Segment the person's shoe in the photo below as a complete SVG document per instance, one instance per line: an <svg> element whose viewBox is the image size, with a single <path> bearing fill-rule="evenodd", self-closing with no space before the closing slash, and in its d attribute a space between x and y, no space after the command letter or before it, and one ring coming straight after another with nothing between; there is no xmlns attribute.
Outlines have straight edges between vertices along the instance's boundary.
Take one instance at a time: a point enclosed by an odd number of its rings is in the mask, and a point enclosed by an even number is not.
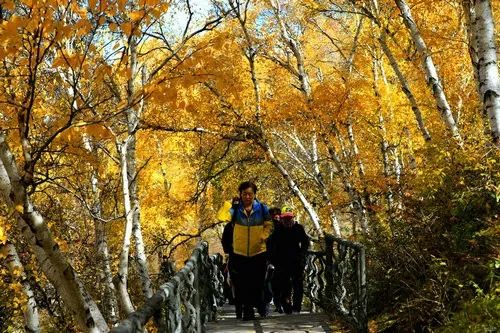
<svg viewBox="0 0 500 333"><path fill-rule="evenodd" d="M259 310L258 311L260 316L264 318L268 316L269 314L269 304L265 304L263 307L259 308Z"/></svg>
<svg viewBox="0 0 500 333"><path fill-rule="evenodd" d="M273 311L280 313L280 314L283 313L283 308L280 306L276 306L275 310Z"/></svg>
<svg viewBox="0 0 500 333"><path fill-rule="evenodd" d="M244 314L242 318L243 321L250 321L255 319L255 315L254 314L250 314L246 315Z"/></svg>
<svg viewBox="0 0 500 333"><path fill-rule="evenodd" d="M236 310L236 318L238 319L242 319L243 316L241 315L243 314L242 307L240 304L238 304L235 306Z"/></svg>
<svg viewBox="0 0 500 333"><path fill-rule="evenodd" d="M283 310L285 314L291 314L292 312L292 308L290 304L285 304L287 303L283 304Z"/></svg>
<svg viewBox="0 0 500 333"><path fill-rule="evenodd" d="M242 319L243 321L247 321L254 320L255 318L255 314L253 308L254 307L250 308L244 307L243 311L243 315Z"/></svg>

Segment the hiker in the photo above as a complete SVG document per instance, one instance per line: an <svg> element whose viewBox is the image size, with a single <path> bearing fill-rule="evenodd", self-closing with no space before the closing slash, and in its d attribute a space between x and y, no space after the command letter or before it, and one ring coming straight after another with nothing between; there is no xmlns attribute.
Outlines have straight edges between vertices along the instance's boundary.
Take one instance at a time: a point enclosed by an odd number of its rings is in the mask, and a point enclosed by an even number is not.
<svg viewBox="0 0 500 333"><path fill-rule="evenodd" d="M271 261L271 251L272 241L274 230L276 230L277 226L280 222L280 218L281 210L279 207L274 207L269 209L270 216L273 222L273 232L269 238L267 242L268 260L269 264L273 269L273 275L271 278L271 285L272 301L275 307L275 312L283 313L283 312L278 295L280 294L279 289L279 285L274 277L274 272L275 268Z"/></svg>
<svg viewBox="0 0 500 333"><path fill-rule="evenodd" d="M242 316L242 305L240 301L236 298L235 288L231 276L231 266L232 262L231 258L233 254L232 240L233 236L234 222L232 217L229 213L229 216L225 219L229 218L230 220L224 227L221 242L222 242L223 250L226 255L226 266L224 271L225 285L224 290L229 304L235 305L236 318L241 320ZM236 211L238 208L240 199L238 197L234 197L231 203L231 208L227 207L225 208L228 212L232 211Z"/></svg>
<svg viewBox="0 0 500 333"><path fill-rule="evenodd" d="M306 255L309 247L309 238L305 232L304 227L295 221L295 216L291 209L282 209L279 221L270 239L269 244L271 262L275 269L273 285L277 288L273 288L274 298L278 300L277 310L289 314L293 312L300 312L302 303L303 293L303 281Z"/></svg>
<svg viewBox="0 0 500 333"><path fill-rule="evenodd" d="M218 213L219 220L229 222L231 226L223 237L223 243L224 251L229 254L229 274L234 287L235 299L242 304L242 320L251 320L255 318L254 307L258 308L259 314L263 317L267 316L267 308L263 300L263 292L267 266L266 241L272 231L272 224L268 208L256 199L257 187L253 182L247 181L240 184L239 189L239 203L229 208L226 203Z"/></svg>

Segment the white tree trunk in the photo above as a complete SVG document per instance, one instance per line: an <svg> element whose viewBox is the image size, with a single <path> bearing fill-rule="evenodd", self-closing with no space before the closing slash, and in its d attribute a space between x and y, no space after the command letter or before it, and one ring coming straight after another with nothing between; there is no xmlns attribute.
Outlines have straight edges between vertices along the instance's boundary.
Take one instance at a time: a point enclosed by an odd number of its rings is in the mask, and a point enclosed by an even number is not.
<svg viewBox="0 0 500 333"><path fill-rule="evenodd" d="M91 209L95 227L95 240L98 262L98 264L103 273L101 279L103 282L105 291L103 297L102 303L104 304L103 312L108 318L113 326L118 320L118 304L116 296L116 290L113 281L113 277L110 262L108 245L106 235L106 227L105 223L102 219L102 208L99 196L98 176L96 168L92 168L91 176L92 198ZM85 136L84 139L84 146L91 154L97 156L97 152L89 138Z"/></svg>
<svg viewBox="0 0 500 333"><path fill-rule="evenodd" d="M312 91L308 75L305 69L305 63L302 49L300 44L297 40L293 38L281 16L280 2L276 0L272 0L271 4L274 10L275 17L277 20L280 28L281 36L284 41L288 47L292 52L296 60L296 69L295 73L301 85L301 90L305 97L307 102L310 103L312 100Z"/></svg>
<svg viewBox="0 0 500 333"><path fill-rule="evenodd" d="M347 128L349 141L351 146L351 149L357 164L358 168L358 172L361 179L365 178L365 168L362 160L359 154L359 150L355 140L351 119L349 119L347 123Z"/></svg>
<svg viewBox="0 0 500 333"><path fill-rule="evenodd" d="M136 261L143 293L146 299L150 298L153 294L152 285L149 275L148 265L146 256L144 243L142 235L140 213L140 206L137 182L138 178L136 163L136 132L138 128L140 117L144 107L144 98L141 98L138 108L134 106L135 91L134 80L139 73L137 59L137 37L132 37L130 43L129 49L130 55L130 69L131 75L127 83L127 95L129 108L127 110L127 122L129 139L126 158L129 189L129 198L131 205L131 211L133 222L132 232L134 237L136 252ZM142 75L142 85L145 85L146 77L145 66L143 66Z"/></svg>
<svg viewBox="0 0 500 333"><path fill-rule="evenodd" d="M381 134L381 143L380 141L383 166L383 173L388 183L390 180L391 173L389 155L389 146L386 137L385 121L381 112L379 112L379 127ZM393 206L393 193L392 186L388 185L387 188L386 198L387 200L388 210L391 211Z"/></svg>
<svg viewBox="0 0 500 333"><path fill-rule="evenodd" d="M323 200L329 209L332 226L336 234L338 235L340 231L339 223L331 202L329 193L320 170L319 168L317 148L315 145L315 135L313 135L313 146L311 152L307 149L305 147L298 135L294 132L287 135L301 152L297 153L294 150L284 137L274 131L273 134L278 138L279 138L289 157L292 161L289 163L297 167L297 169L301 170L306 178L311 179L317 186L322 195ZM286 167L281 163L284 169Z"/></svg>
<svg viewBox="0 0 500 333"><path fill-rule="evenodd" d="M128 291L127 287L129 259L130 245L132 233L133 219L131 208L129 188L129 182L127 174L127 151L128 139L123 144L116 144L120 155L120 164L122 183L122 188L124 201L125 217L125 224L122 247L119 262L117 288L121 306L126 315L130 315L134 310Z"/></svg>
<svg viewBox="0 0 500 333"><path fill-rule="evenodd" d="M23 287L23 290L27 298L27 304L24 311L25 329L26 332L40 332L40 327L38 311L38 306L37 306L34 294L28 281L22 264L16 250L15 246L12 243L8 242L4 245L0 245L0 252L3 252L6 256L5 261L14 280L20 280Z"/></svg>
<svg viewBox="0 0 500 333"><path fill-rule="evenodd" d="M319 161L318 155L317 140L316 135L313 135L312 142L312 162L316 181L321 190L322 195L324 200L327 205L330 214L330 218L334 232L337 237L342 237L342 235L338 217L333 206L329 192L324 181L324 178L320 170L318 161Z"/></svg>
<svg viewBox="0 0 500 333"><path fill-rule="evenodd" d="M423 65L426 75L428 85L431 89L441 116L447 127L455 139L461 144L462 140L459 131L452 114L450 106L448 102L442 86L441 80L438 74L429 51L414 21L409 7L405 0L395 0L396 4L400 10L402 15L404 24L406 25L410 32L410 34L420 54L422 55Z"/></svg>
<svg viewBox="0 0 500 333"><path fill-rule="evenodd" d="M391 151L393 155L394 167L393 166L397 187L397 199L396 208L400 211L403 207L403 203L402 199L403 197L401 179L403 171L403 166L401 162L401 158L398 152L398 151L397 147L394 147Z"/></svg>
<svg viewBox="0 0 500 333"><path fill-rule="evenodd" d="M17 166L13 155L5 140L5 134L0 132L0 177L2 181L2 194L8 206L14 209L18 217L18 225L24 237L31 247L43 272L54 286L82 331L96 333L105 332L109 330L105 321L97 306L78 279L74 270L61 252L42 216L34 208L19 175Z"/></svg>
<svg viewBox="0 0 500 333"><path fill-rule="evenodd" d="M292 178L288 172L280 162L275 156L272 150L266 142L266 150L271 162L278 170L282 175L288 183L289 187L301 202L303 206L310 218L316 230L321 237L323 234L323 230L320 224L320 220L313 206L309 202L298 186Z"/></svg>
<svg viewBox="0 0 500 333"><path fill-rule="evenodd" d="M475 29L474 44L477 46L479 87L481 98L485 112L488 116L493 140L496 145L500 146L500 81L497 60L495 40L495 30L491 4L489 0L475 0L475 20L476 18Z"/></svg>
<svg viewBox="0 0 500 333"><path fill-rule="evenodd" d="M422 134L423 138L427 141L431 140L431 136L428 131L426 127L423 119L422 114L416 100L410 88L406 79L401 71L397 62L394 56L388 46L385 37L385 33L383 33L379 40L381 44L383 50L391 65L401 85L402 89L409 101L413 112L415 116L418 126Z"/></svg>
<svg viewBox="0 0 500 333"><path fill-rule="evenodd" d="M323 231L320 224L320 219L313 206L309 202L298 186L287 171L274 154L269 143L265 137L264 127L261 121L260 116L261 105L260 88L256 73L255 64L256 49L253 45L248 31L245 25L246 18L242 17L240 12L236 8L234 3L230 1L230 4L238 19L244 34L247 44L244 50L245 55L249 63L251 77L253 85L255 97L255 115L260 131L258 140L258 144L264 149L270 158L271 164L275 166L285 179L293 193L298 197L307 213L310 217L313 224L319 235L323 235Z"/></svg>
<svg viewBox="0 0 500 333"><path fill-rule="evenodd" d="M350 180L349 173L345 168L340 159L338 154L335 149L326 136L322 134L322 139L324 143L328 150L330 157L336 168L338 173L339 173L344 190L348 195L351 201L353 211L356 216L360 224L363 233L367 234L369 231L369 220L368 213L365 207L365 204L361 196L352 184ZM352 231L355 232L355 224Z"/></svg>
<svg viewBox="0 0 500 333"><path fill-rule="evenodd" d="M476 85L478 96L482 95L480 92L479 81L479 66L478 68L479 60L477 50L476 39L475 41L476 25L477 22L476 17L474 3L475 0L463 0L462 3L464 14L466 26L466 30L468 43L468 49L471 62L473 69L474 77L476 81Z"/></svg>
<svg viewBox="0 0 500 333"><path fill-rule="evenodd" d="M390 170L389 151L389 144L387 140L387 134L385 126L385 121L383 116L382 109L380 102L380 97L381 99L378 83L377 59L373 58L372 63L373 80L373 84L374 94L377 99L377 107L378 119L380 135L380 143L383 166L383 173L387 181L389 184L391 172ZM388 210L390 212L392 211L393 201L393 194L392 187L388 184L386 195Z"/></svg>

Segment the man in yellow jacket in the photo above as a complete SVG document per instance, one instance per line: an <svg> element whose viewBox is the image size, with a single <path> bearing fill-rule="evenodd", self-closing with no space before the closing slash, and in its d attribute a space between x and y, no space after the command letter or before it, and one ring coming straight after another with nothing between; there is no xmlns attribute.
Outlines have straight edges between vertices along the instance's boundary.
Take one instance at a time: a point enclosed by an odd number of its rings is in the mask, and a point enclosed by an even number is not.
<svg viewBox="0 0 500 333"><path fill-rule="evenodd" d="M238 189L240 201L235 205L225 204L218 213L218 220L230 223L230 228L226 228L222 241L225 252L229 254L229 271L235 290L235 297L243 306L243 320L254 320L254 307L257 307L261 316L267 316L267 305L263 301L263 292L267 262L266 247L266 241L272 231L272 222L267 206L256 200L257 187L253 182L247 181L240 184Z"/></svg>

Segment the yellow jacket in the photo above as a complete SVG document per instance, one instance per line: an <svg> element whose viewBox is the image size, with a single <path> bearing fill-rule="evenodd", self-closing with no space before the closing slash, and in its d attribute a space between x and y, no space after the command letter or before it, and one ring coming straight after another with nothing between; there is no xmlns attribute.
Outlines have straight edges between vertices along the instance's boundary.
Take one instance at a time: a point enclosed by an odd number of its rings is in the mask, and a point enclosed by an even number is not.
<svg viewBox="0 0 500 333"><path fill-rule="evenodd" d="M230 201L225 202L223 206L219 211L217 216L220 221L233 222L233 228L232 243L233 253L244 256L251 257L266 252L266 241L272 231L273 226L267 206L254 199L251 214L246 213L241 203L236 209L232 209Z"/></svg>

